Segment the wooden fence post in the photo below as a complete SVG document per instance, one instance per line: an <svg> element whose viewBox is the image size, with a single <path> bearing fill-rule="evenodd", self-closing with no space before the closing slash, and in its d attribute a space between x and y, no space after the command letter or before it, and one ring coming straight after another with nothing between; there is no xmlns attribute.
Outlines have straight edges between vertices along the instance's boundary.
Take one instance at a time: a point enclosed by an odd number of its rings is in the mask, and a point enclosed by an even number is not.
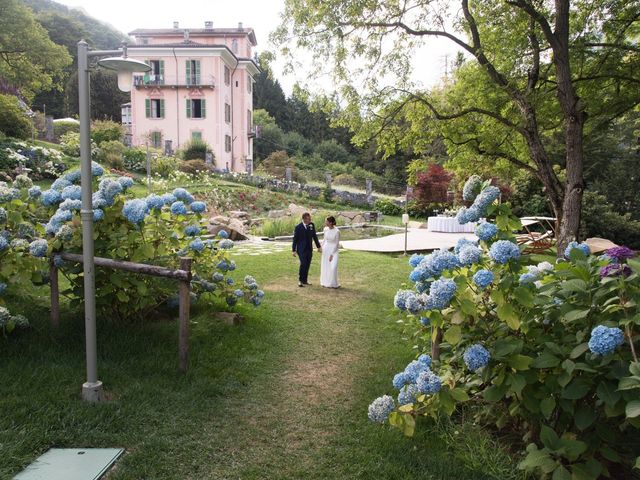
<svg viewBox="0 0 640 480"><path fill-rule="evenodd" d="M59 289L59 284L58 269L55 264L53 257L50 260L50 284L51 306L51 325L53 329L58 329L60 322L60 312Z"/></svg>
<svg viewBox="0 0 640 480"><path fill-rule="evenodd" d="M188 365L188 349L189 327L190 293L191 270L192 258L180 258L180 270L188 272L187 279L179 281L179 367L181 371L186 372Z"/></svg>
<svg viewBox="0 0 640 480"><path fill-rule="evenodd" d="M441 328L437 327L435 335L435 338L432 339L432 348L431 355L433 360L437 360L439 359L440 349L440 344L442 340L443 334Z"/></svg>

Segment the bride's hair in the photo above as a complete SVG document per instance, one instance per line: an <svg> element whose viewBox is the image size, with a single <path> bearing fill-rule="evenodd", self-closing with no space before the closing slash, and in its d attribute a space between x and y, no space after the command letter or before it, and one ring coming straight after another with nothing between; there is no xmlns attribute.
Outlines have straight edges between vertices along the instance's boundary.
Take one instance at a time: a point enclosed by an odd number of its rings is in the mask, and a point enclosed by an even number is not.
<svg viewBox="0 0 640 480"><path fill-rule="evenodd" d="M336 225L336 221L334 216L328 216L326 219L330 224L335 226Z"/></svg>

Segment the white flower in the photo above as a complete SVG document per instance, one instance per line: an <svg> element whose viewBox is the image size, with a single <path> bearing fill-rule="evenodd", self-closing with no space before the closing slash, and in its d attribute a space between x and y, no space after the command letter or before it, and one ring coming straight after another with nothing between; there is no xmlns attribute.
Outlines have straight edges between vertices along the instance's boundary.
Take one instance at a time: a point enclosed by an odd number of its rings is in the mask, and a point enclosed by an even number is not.
<svg viewBox="0 0 640 480"><path fill-rule="evenodd" d="M552 271L554 268L552 264L549 262L545 261L540 263L536 267L542 272Z"/></svg>

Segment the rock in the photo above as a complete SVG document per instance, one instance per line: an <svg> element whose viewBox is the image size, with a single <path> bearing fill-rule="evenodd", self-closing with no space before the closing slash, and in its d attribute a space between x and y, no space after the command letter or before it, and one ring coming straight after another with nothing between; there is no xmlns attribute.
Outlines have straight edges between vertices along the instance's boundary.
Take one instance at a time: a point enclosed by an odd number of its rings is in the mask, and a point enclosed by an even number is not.
<svg viewBox="0 0 640 480"><path fill-rule="evenodd" d="M209 234L216 235L222 230L226 231L231 239L235 241L248 239L244 222L237 218L231 218L223 216L216 216L209 219ZM247 220L248 223L251 220Z"/></svg>
<svg viewBox="0 0 640 480"><path fill-rule="evenodd" d="M301 217L303 213L307 212L308 211L306 208L292 203L292 204L289 205L288 210L292 216Z"/></svg>
<svg viewBox="0 0 640 480"><path fill-rule="evenodd" d="M247 219L249 218L249 214L247 212L243 211L232 211L228 212L230 218Z"/></svg>
<svg viewBox="0 0 640 480"><path fill-rule="evenodd" d="M365 223L365 219L363 215L359 214L352 219L352 223L356 224L360 224Z"/></svg>
<svg viewBox="0 0 640 480"><path fill-rule="evenodd" d="M270 210L268 213L267 217L273 219L286 217L291 215L291 212L288 210Z"/></svg>
<svg viewBox="0 0 640 480"><path fill-rule="evenodd" d="M212 217L209 219L209 223L213 225L226 225L228 224L230 219L227 217L220 215Z"/></svg>

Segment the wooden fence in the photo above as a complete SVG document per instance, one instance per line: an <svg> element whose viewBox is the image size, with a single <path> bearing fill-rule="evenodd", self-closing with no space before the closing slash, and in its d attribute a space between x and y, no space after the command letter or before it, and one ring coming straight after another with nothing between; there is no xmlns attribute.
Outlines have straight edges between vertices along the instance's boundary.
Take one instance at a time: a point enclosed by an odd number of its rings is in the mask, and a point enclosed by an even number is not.
<svg viewBox="0 0 640 480"><path fill-rule="evenodd" d="M192 258L180 258L179 269L175 270L163 267L98 257L94 257L94 262L96 267L127 271L134 273L172 279L179 282L179 329L178 333L179 361L179 369L186 372L188 364L188 346L190 303L190 285L192 277L191 268ZM53 328L58 328L60 321L60 308L58 270L52 259L50 269L51 305L51 323ZM78 263L83 263L83 255L67 253L58 254L63 260Z"/></svg>

